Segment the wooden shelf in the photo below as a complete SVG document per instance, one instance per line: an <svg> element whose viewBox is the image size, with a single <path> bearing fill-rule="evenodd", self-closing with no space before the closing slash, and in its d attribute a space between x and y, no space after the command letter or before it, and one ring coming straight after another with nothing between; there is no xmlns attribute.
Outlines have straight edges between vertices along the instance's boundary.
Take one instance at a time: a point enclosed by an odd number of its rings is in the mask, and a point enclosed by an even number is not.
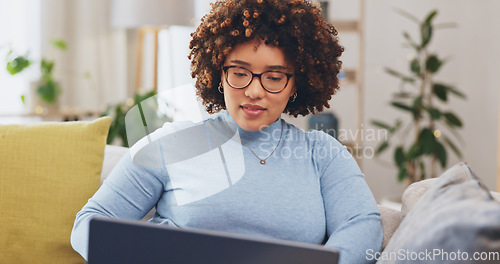
<svg viewBox="0 0 500 264"><path fill-rule="evenodd" d="M348 69L341 71L341 72L340 76L339 74L340 80L344 85L355 85L357 80L356 81L357 75L357 71L354 69Z"/></svg>
<svg viewBox="0 0 500 264"><path fill-rule="evenodd" d="M41 113L29 112L22 113L16 114L8 114L0 115L0 124L24 124L40 122L51 121L73 121L88 120L92 120L100 116L100 112L94 110L90 110L70 108L63 108L55 110L49 110Z"/></svg>
<svg viewBox="0 0 500 264"><path fill-rule="evenodd" d="M333 25L337 31L347 32L358 33L360 28L359 26L359 22L355 20L335 20L328 22Z"/></svg>

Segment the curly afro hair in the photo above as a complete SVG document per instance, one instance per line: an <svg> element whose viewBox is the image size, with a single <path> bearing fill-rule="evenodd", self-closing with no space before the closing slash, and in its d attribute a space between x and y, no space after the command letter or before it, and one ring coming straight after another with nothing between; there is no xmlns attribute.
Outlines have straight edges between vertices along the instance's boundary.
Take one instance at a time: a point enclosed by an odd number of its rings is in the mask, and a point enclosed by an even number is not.
<svg viewBox="0 0 500 264"><path fill-rule="evenodd" d="M201 97L208 112L213 113L225 108L224 97L217 89L221 79L221 69L226 57L236 45L258 38L264 40L266 45L272 45L282 49L288 61L294 66L297 97L294 102L289 101L284 112L294 116L303 115L322 111L324 107L330 107L328 102L339 88L338 76L342 64L339 58L344 50L338 43L337 32L334 27L326 22L320 13L321 9L307 1L301 0L225 0L212 3L212 10L204 16L196 31L191 34L190 53L188 57L191 61L191 76L197 79L196 83L197 95Z"/></svg>

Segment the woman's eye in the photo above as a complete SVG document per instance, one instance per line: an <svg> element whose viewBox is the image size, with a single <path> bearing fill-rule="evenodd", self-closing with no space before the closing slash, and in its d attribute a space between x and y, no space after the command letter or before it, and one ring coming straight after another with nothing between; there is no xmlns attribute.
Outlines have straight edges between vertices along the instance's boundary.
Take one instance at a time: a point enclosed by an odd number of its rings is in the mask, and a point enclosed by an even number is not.
<svg viewBox="0 0 500 264"><path fill-rule="evenodd" d="M270 81L277 82L281 81L282 79L283 81L283 77L281 76L267 76L266 79Z"/></svg>
<svg viewBox="0 0 500 264"><path fill-rule="evenodd" d="M237 77L245 77L248 75L245 73L236 72L232 74L235 75Z"/></svg>

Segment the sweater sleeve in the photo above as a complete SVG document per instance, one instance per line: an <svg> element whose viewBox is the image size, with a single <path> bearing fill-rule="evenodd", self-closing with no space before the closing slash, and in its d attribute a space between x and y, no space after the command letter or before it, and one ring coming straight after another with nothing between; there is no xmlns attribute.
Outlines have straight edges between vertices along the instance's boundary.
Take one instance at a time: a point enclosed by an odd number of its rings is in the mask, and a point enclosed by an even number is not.
<svg viewBox="0 0 500 264"><path fill-rule="evenodd" d="M153 208L160 197L164 189L163 184L156 175L159 175L158 169L146 169L135 164L132 160L131 156L128 152L120 161L99 189L77 214L71 235L71 245L83 258L88 259L88 247L89 225L90 219L96 216L125 219L141 219Z"/></svg>
<svg viewBox="0 0 500 264"><path fill-rule="evenodd" d="M328 239L325 246L335 248L340 251L340 264L355 263L372 263L367 258L367 252L380 252L383 238L380 215L374 198L365 180L363 175L354 159L344 146L341 146L337 141L339 151L333 158L326 162L321 174L321 190L324 201Z"/></svg>

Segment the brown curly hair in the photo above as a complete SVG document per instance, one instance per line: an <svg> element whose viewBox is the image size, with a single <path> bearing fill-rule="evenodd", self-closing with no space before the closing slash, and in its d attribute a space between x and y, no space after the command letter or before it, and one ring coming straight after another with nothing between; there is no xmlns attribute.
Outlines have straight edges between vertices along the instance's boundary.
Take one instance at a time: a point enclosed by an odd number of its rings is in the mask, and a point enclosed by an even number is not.
<svg viewBox="0 0 500 264"><path fill-rule="evenodd" d="M197 95L201 97L208 112L213 113L225 108L224 97L217 89L221 79L221 69L226 57L236 45L258 38L265 40L265 45L272 45L282 49L288 61L294 66L295 82L297 89L297 99L293 102L289 101L284 112L294 116L318 112L329 106L328 102L339 88L338 74L342 64L339 58L344 50L338 43L337 32L334 27L326 22L320 13L321 9L307 1L301 0L225 0L212 3L212 10L202 18L202 22L191 36L190 48L191 72L192 77L197 79L196 83Z"/></svg>

